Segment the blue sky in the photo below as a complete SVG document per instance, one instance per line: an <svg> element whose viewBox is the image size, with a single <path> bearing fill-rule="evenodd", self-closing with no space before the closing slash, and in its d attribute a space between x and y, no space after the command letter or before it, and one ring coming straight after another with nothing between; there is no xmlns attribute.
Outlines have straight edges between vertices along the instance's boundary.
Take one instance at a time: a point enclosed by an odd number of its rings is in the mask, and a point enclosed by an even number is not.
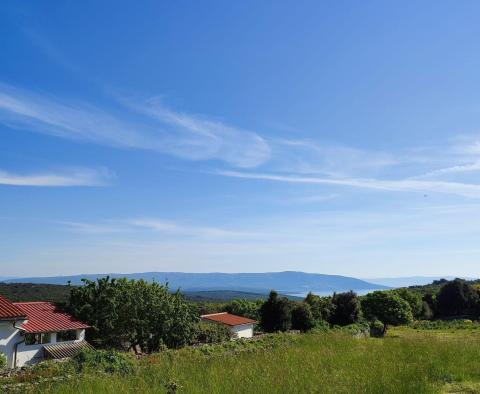
<svg viewBox="0 0 480 394"><path fill-rule="evenodd" d="M480 47L479 2L290 1L194 2L3 1L0 7L0 275L53 275L83 273L160 271L227 272L298 270L366 277L425 275L480 276Z"/></svg>

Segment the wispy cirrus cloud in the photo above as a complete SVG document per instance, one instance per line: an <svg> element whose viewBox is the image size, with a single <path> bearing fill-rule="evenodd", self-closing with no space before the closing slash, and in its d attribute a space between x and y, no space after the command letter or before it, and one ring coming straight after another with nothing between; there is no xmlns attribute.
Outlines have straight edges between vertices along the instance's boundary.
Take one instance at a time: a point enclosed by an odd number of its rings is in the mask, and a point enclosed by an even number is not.
<svg viewBox="0 0 480 394"><path fill-rule="evenodd" d="M121 98L110 104L110 110L101 109L94 104L36 93L0 83L0 122L14 128L32 131L69 139L121 148L149 150L173 155L187 160L221 160L236 167L247 168L259 165L270 157L270 148L266 141L256 133L226 124L218 120L174 111L165 107L158 99L134 100Z"/></svg>
<svg viewBox="0 0 480 394"><path fill-rule="evenodd" d="M257 236L260 234L218 227L202 226L153 217L141 217L143 218L125 219L115 219L104 221L91 223L67 221L60 222L60 224L65 225L77 232L96 235L101 234L130 233L145 231L160 234L164 236L210 239L225 239L239 237L250 237Z"/></svg>
<svg viewBox="0 0 480 394"><path fill-rule="evenodd" d="M336 178L290 175L285 175L266 173L259 173L232 171L218 171L217 174L223 176L248 179L263 180L279 182L329 185L350 187L364 189L388 191L428 193L432 192L458 195L471 198L480 198L480 185L474 184L455 182L437 181L408 179L392 180L388 180L361 178Z"/></svg>
<svg viewBox="0 0 480 394"><path fill-rule="evenodd" d="M105 169L96 170L92 169L87 169L77 168L75 169L67 169L56 172L41 172L25 174L14 173L6 171L0 170L0 185L21 186L48 187L60 187L83 186L101 186L106 184L113 176L111 172Z"/></svg>
<svg viewBox="0 0 480 394"><path fill-rule="evenodd" d="M459 165L456 165L449 167L437 169L418 176L411 178L414 179L431 178L440 177L445 175L458 174L467 173L480 171L480 161L476 161L471 163Z"/></svg>

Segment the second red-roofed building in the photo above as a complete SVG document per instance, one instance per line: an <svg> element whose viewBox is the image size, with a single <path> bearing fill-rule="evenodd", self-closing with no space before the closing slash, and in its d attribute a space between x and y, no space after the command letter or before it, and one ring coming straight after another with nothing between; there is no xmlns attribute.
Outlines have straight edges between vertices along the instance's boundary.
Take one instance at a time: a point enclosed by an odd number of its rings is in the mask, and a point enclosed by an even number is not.
<svg viewBox="0 0 480 394"><path fill-rule="evenodd" d="M220 312L222 313L217 313L202 315L201 318L203 321L215 324L221 324L227 326L230 330L234 338L249 338L253 337L254 330L254 326L256 321L251 319L236 315L225 312Z"/></svg>

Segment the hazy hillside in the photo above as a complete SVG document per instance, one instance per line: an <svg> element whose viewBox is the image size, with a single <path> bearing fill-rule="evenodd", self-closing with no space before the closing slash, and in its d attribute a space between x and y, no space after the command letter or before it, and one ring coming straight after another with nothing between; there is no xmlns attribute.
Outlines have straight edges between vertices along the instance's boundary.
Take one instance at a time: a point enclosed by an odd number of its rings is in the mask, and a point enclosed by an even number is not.
<svg viewBox="0 0 480 394"><path fill-rule="evenodd" d="M66 302L70 291L68 287L64 285L43 284L23 283L0 283L0 294L12 301L39 301L62 302Z"/></svg>
<svg viewBox="0 0 480 394"><path fill-rule="evenodd" d="M386 286L393 287L401 287L418 286L430 284L434 281L443 279L451 280L455 278L451 276L414 276L410 277L401 277L379 278L368 278L364 279L364 280Z"/></svg>
<svg viewBox="0 0 480 394"><path fill-rule="evenodd" d="M81 284L81 278L94 279L105 276L116 277L124 277L132 279L143 279L163 283L168 282L172 289L180 288L185 291L224 290L244 291L258 293L264 293L272 289L285 293L322 292L346 291L350 290L361 291L376 289L384 289L388 286L379 285L355 278L335 275L316 274L291 271L283 272L255 273L192 273L170 272L153 272L126 274L90 274L69 276L22 278L18 278L7 280L8 283L25 282L32 283L65 284L70 283L76 285Z"/></svg>
<svg viewBox="0 0 480 394"><path fill-rule="evenodd" d="M44 284L22 283L0 283L0 294L12 301L48 301L58 303L62 303L67 302L70 290L69 286L63 285ZM266 293L256 293L239 291L223 290L213 290L211 291L191 291L183 292L184 296L189 300L199 302L206 302L229 301L235 299L245 299L249 300L266 299L269 295ZM299 297L288 296L288 298L295 300L300 299Z"/></svg>

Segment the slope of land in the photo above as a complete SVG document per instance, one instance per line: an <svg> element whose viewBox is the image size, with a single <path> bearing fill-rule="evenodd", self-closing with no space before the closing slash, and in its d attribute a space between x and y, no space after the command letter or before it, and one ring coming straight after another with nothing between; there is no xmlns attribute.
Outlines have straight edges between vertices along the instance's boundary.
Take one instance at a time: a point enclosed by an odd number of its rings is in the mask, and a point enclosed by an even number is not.
<svg viewBox="0 0 480 394"><path fill-rule="evenodd" d="M0 294L12 301L18 302L21 301L46 301L58 303L63 303L67 301L70 290L69 286L61 285L44 284L24 283L0 283Z"/></svg>
<svg viewBox="0 0 480 394"><path fill-rule="evenodd" d="M42 382L35 390L39 393L137 393L171 393L175 392L198 393L283 393L291 392L306 393L401 393L478 392L480 385L480 374L477 361L480 350L480 330L430 331L414 330L410 328L399 328L391 331L389 337L382 339L359 339L340 333L316 333L300 335L286 334L276 334L260 341L229 343L225 345L211 345L201 349L188 348L155 354L137 362L137 371L128 375L108 375L92 372L68 378L62 383L58 381Z"/></svg>
<svg viewBox="0 0 480 394"><path fill-rule="evenodd" d="M70 290L69 286L65 285L40 284L34 283L0 283L0 294L12 301L48 301L58 303L63 303L67 302ZM183 292L186 299L197 302L208 302L229 301L235 299L245 299L249 300L266 299L269 295L266 293L258 293L238 291L222 290L215 290L211 291L191 291ZM298 297L288 296L291 299L299 299Z"/></svg>
<svg viewBox="0 0 480 394"><path fill-rule="evenodd" d="M456 278L452 276L412 276L410 277L401 277L379 278L369 278L364 280L386 286L393 287L403 287L418 286L427 285L435 281L438 281L443 279L448 280L452 280ZM468 280L472 280L472 278L462 278Z"/></svg>

